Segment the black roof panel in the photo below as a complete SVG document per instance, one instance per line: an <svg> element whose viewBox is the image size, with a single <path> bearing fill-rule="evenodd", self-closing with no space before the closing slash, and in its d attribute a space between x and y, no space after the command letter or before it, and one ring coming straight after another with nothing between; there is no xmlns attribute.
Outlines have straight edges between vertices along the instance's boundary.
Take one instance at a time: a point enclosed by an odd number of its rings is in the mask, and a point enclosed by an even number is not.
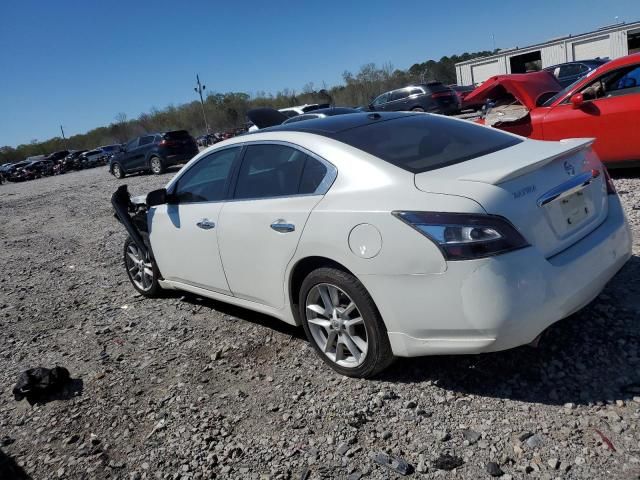
<svg viewBox="0 0 640 480"><path fill-rule="evenodd" d="M334 134L347 130L371 124L377 122L382 122L413 115L423 115L418 113L398 112L365 112L343 115L335 115L323 118L307 120L303 122L296 122L263 129L258 132L281 131L296 131L301 132L314 133L330 137Z"/></svg>

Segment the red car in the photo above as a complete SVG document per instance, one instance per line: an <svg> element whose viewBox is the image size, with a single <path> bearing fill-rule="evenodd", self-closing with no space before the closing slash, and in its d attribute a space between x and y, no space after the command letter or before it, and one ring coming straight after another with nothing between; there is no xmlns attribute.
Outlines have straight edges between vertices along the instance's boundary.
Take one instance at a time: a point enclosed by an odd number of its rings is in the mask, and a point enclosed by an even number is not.
<svg viewBox="0 0 640 480"><path fill-rule="evenodd" d="M467 97L466 101L483 102L491 100L492 107L479 122L521 135L542 140L559 140L567 138L592 137L596 139L594 147L601 160L610 168L640 166L640 52L607 63L591 72L585 77L562 90L554 76L546 72L495 76L490 78Z"/></svg>

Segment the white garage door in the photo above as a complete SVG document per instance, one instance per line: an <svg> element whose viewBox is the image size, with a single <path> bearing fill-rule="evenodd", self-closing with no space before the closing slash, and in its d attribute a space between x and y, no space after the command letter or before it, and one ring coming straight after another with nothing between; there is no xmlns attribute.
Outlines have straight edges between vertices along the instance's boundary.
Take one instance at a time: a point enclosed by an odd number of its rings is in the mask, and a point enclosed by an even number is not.
<svg viewBox="0 0 640 480"><path fill-rule="evenodd" d="M472 77L473 83L478 83L483 82L492 76L499 74L499 65L497 60L491 62L475 65L472 66Z"/></svg>
<svg viewBox="0 0 640 480"><path fill-rule="evenodd" d="M582 60L591 59L599 57L603 58L607 58L611 56L611 43L608 35L580 42L573 43L573 50L574 60Z"/></svg>

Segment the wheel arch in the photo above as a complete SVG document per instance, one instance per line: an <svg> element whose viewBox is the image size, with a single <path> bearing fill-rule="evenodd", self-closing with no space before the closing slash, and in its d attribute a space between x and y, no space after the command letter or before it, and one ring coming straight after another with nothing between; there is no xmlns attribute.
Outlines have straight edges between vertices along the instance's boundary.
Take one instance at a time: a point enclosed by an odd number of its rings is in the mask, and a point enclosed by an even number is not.
<svg viewBox="0 0 640 480"><path fill-rule="evenodd" d="M296 325L301 325L301 320L299 316L299 307L298 300L300 289L304 280L308 274L317 269L325 267L334 268L342 271L358 278L351 270L339 262L327 257L321 256L309 256L298 260L291 269L288 280L288 285L289 305Z"/></svg>

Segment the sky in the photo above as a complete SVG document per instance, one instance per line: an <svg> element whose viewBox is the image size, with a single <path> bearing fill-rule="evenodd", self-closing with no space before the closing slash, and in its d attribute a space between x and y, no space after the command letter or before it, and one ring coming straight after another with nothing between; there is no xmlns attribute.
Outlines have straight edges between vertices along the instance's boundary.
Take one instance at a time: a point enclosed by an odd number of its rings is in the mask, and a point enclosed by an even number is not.
<svg viewBox="0 0 640 480"><path fill-rule="evenodd" d="M640 0L521 1L459 0L452 2L408 1L256 1L252 0L232 1L120 1L23 0L0 2L0 145L15 145L60 136L60 124L68 137L112 122L120 111L132 118L151 109L195 100L195 76L198 72L209 92L241 91L254 95L257 91L276 92L285 88L300 90L309 82L330 86L340 83L345 70L355 72L365 63L390 64L403 70L416 63L458 53L485 50L496 48L522 47L562 35L583 33L619 21L640 21Z"/></svg>

